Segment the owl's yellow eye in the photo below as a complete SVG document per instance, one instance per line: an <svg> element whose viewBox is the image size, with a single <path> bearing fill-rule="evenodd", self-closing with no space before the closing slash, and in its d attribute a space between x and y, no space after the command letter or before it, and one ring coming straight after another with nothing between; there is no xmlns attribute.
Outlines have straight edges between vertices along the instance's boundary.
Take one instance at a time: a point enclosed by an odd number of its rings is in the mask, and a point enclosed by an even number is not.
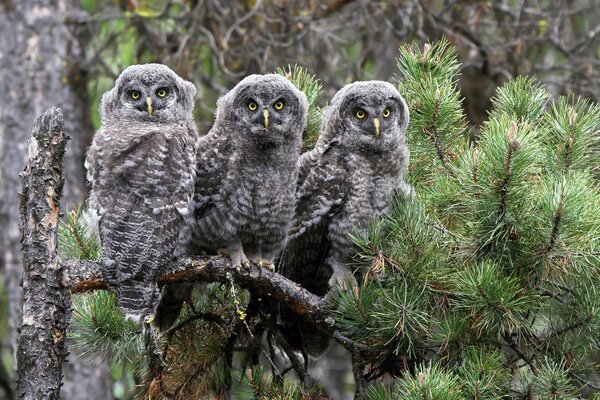
<svg viewBox="0 0 600 400"><path fill-rule="evenodd" d="M167 94L167 89L163 88L161 88L156 91L156 95L161 98L166 96Z"/></svg>
<svg viewBox="0 0 600 400"><path fill-rule="evenodd" d="M389 117L391 113L389 109L385 109L382 114L382 115L384 118L388 118Z"/></svg>
<svg viewBox="0 0 600 400"><path fill-rule="evenodd" d="M361 119L365 118L366 115L364 111L359 109L355 113L356 118Z"/></svg>
<svg viewBox="0 0 600 400"><path fill-rule="evenodd" d="M252 101L253 102L248 103L248 106L247 106L250 111L255 111L257 108L258 107L256 103Z"/></svg>
<svg viewBox="0 0 600 400"><path fill-rule="evenodd" d="M274 108L277 110L282 110L284 107L284 103L282 101L278 101L274 104Z"/></svg>
<svg viewBox="0 0 600 400"><path fill-rule="evenodd" d="M135 100L139 99L141 95L140 92L134 90L133 89L130 93L131 98Z"/></svg>

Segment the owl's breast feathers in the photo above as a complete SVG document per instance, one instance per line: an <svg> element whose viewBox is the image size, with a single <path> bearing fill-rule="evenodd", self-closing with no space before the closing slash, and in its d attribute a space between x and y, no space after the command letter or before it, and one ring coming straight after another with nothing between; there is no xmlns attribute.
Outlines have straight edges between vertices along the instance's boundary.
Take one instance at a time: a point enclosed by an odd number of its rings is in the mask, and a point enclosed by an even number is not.
<svg viewBox="0 0 600 400"><path fill-rule="evenodd" d="M191 128L184 124L170 125L169 126L153 123L140 123L130 127L120 124L121 132L115 133L118 129L102 128L95 136L88 158L97 158L93 162L87 161L98 170L93 172L92 187L96 186L100 189L121 190L140 197L151 207L160 208L171 205L180 208L184 207L192 193L195 179L195 134ZM101 193L98 199L102 203Z"/></svg>

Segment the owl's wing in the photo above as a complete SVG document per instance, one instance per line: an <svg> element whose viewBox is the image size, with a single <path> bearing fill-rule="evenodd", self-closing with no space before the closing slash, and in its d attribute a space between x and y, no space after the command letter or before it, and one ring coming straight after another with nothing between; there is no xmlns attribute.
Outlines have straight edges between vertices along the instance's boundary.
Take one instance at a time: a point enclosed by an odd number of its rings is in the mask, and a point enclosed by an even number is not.
<svg viewBox="0 0 600 400"><path fill-rule="evenodd" d="M307 177L310 172L315 166L318 163L321 151L315 148L311 150L302 154L299 158L297 163L298 173L297 184L297 188L300 189Z"/></svg>
<svg viewBox="0 0 600 400"><path fill-rule="evenodd" d="M331 271L325 270L324 262L329 250L330 243L328 239L330 219L343 207L349 187L348 175L337 142L332 142L308 172L297 193L297 202L295 216L289 233L288 240L278 267L280 274L298 283L313 293L323 296L328 290L328 281Z"/></svg>
<svg viewBox="0 0 600 400"><path fill-rule="evenodd" d="M197 172L195 188L194 199L197 214L201 213L215 201L215 197L218 195L220 186L227 175L229 162L234 152L234 144L231 135L219 134L215 131L211 131L205 136L200 139L198 145Z"/></svg>
<svg viewBox="0 0 600 400"><path fill-rule="evenodd" d="M330 250L329 231L330 221L344 205L349 188L348 175L337 142L332 142L317 160L310 158L305 159L305 166L312 164L311 168L306 168L305 175L297 194L297 207L289 237L278 266L278 271L284 276L294 281L313 293L322 296L329 290L328 280L333 271L324 263ZM284 336L292 347L300 349L314 356L322 354L328 348L329 338L286 307L281 307L280 313Z"/></svg>

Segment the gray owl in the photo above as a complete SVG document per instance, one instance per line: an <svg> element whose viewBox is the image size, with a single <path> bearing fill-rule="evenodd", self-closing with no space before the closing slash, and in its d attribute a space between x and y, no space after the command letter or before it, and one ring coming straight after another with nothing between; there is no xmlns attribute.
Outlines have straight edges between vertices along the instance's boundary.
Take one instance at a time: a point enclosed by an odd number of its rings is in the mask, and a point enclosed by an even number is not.
<svg viewBox="0 0 600 400"><path fill-rule="evenodd" d="M116 288L119 307L128 318L136 321L152 317L158 302L159 292L155 279L162 273L172 258L194 188L197 134L192 120L195 86L181 78L169 68L161 64L132 65L121 73L112 89L103 95L101 106L101 126L95 136L86 158L87 177L90 184L89 208L96 213L105 268L104 275L110 287Z"/></svg>
<svg viewBox="0 0 600 400"><path fill-rule="evenodd" d="M197 173L194 198L190 210L191 243L194 251L228 254L236 267L249 265L249 259L264 267L273 268L273 262L282 249L293 213L297 174L297 161L300 153L302 133L306 124L308 106L306 96L285 77L275 74L249 75L218 101L214 125L207 135L199 139Z"/></svg>
<svg viewBox="0 0 600 400"><path fill-rule="evenodd" d="M405 132L409 119L409 110L403 98L391 84L380 81L350 83L336 93L324 115L319 138L314 149L302 155L299 161L299 174L295 215L289 233L288 241L278 266L279 272L316 295L324 296L335 282L344 285L351 272L348 267L353 247L348 235L354 228L364 232L370 220L386 212L388 199L395 193L407 195L412 191L403 178L408 165L409 153L405 143ZM288 339L314 355L320 354L327 346L328 340L285 309L282 313L283 322L288 328Z"/></svg>

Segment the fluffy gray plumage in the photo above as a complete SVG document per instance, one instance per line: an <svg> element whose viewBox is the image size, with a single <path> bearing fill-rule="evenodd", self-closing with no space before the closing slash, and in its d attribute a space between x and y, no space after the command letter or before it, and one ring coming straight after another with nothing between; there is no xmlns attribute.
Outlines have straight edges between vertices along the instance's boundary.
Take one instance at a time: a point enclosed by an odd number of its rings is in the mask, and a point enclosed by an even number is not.
<svg viewBox="0 0 600 400"><path fill-rule="evenodd" d="M325 295L335 282L342 284L352 274L347 266L353 247L348 237L352 229L365 230L369 221L386 212L388 198L398 192L408 196L411 188L404 182L404 174L408 166L409 153L405 143L405 133L409 118L409 110L403 98L391 84L380 81L369 81L349 84L336 93L324 115L319 138L313 150L303 154L299 160L299 173L296 210L285 249L278 267L279 272L317 295ZM311 354L316 355L327 349L327 340L289 313L284 312L283 317L289 326L296 324L296 329L289 331L290 341L300 345Z"/></svg>
<svg viewBox="0 0 600 400"><path fill-rule="evenodd" d="M136 321L153 315L158 302L159 292L155 280L172 259L178 237L193 191L195 176L197 134L192 120L195 86L181 78L169 68L160 64L131 65L121 73L112 89L103 95L101 106L102 125L95 136L86 158L87 177L90 185L89 207L98 219L99 232L106 269L103 274L109 285L116 288L119 306L127 317Z"/></svg>
<svg viewBox="0 0 600 400"><path fill-rule="evenodd" d="M218 100L215 121L211 131L199 140L196 187L190 215L191 243L194 252L202 251L213 253L218 251L230 255L235 266L248 266L248 258L270 269L282 249L293 213L295 188L297 177L296 163L300 153L302 132L305 128L308 108L306 96L285 77L275 74L249 75Z"/></svg>

